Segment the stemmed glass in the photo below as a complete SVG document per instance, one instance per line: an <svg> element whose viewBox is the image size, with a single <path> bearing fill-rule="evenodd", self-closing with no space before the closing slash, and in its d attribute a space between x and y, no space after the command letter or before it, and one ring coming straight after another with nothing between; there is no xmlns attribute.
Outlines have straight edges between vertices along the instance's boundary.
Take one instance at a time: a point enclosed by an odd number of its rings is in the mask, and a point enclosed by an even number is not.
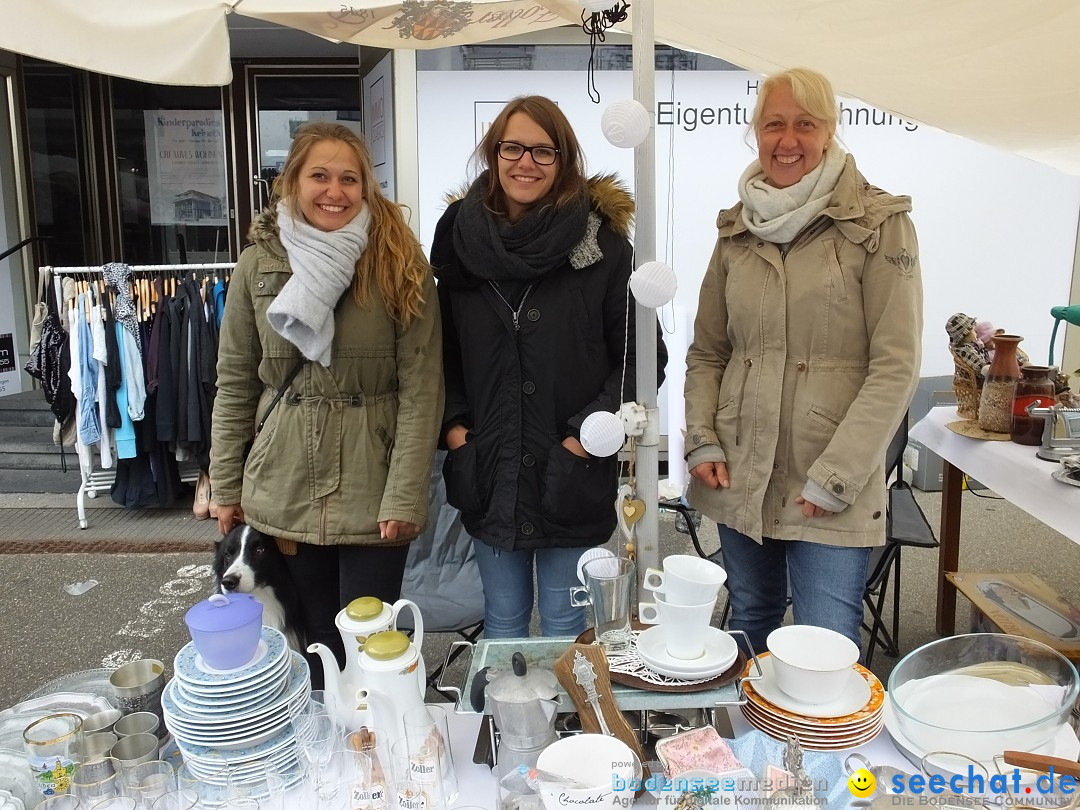
<svg viewBox="0 0 1080 810"><path fill-rule="evenodd" d="M201 775L192 770L188 763L184 763L177 769L176 776L178 790L192 790L198 797L197 810L219 807L225 801L228 785L228 770L226 765L200 765Z"/></svg>
<svg viewBox="0 0 1080 810"><path fill-rule="evenodd" d="M268 761L262 761L256 768L239 771L229 770L226 800L250 798L258 801L262 810L284 810L285 781L276 765Z"/></svg>
<svg viewBox="0 0 1080 810"><path fill-rule="evenodd" d="M306 718L299 720L296 729L297 746L308 783L317 789L321 783L323 772L339 743L340 731L326 714L316 713Z"/></svg>

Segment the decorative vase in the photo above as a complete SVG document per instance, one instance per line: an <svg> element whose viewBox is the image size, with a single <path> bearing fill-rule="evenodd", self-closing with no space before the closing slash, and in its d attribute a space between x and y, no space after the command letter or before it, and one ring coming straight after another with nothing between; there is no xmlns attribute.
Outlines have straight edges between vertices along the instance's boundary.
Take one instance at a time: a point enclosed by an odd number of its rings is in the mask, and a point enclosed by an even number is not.
<svg viewBox="0 0 1080 810"><path fill-rule="evenodd" d="M1026 366L1021 369L1021 378L1016 385L1012 408L1011 441L1024 445L1041 446L1044 427L1044 418L1030 415L1026 409L1032 405L1039 407L1052 407L1055 402L1055 385L1050 376L1052 369L1046 366Z"/></svg>
<svg viewBox="0 0 1080 810"><path fill-rule="evenodd" d="M1012 421L1012 404L1017 383L1020 377L1020 371L1016 358L1016 351L1023 338L1015 335L995 335L994 340L995 353L983 385L978 412L980 427L989 432L1002 433L1010 433Z"/></svg>

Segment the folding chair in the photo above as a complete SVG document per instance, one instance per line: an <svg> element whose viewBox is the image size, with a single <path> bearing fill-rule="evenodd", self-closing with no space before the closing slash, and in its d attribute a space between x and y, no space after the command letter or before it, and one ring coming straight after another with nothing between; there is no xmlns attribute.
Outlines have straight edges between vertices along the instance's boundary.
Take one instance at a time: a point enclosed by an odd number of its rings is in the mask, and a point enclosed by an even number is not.
<svg viewBox="0 0 1080 810"><path fill-rule="evenodd" d="M932 528L915 498L911 486L903 479L903 455L908 442L908 416L906 412L887 450L885 471L887 483L886 544L873 550L868 567L869 572L863 601L870 614L870 619L862 624L869 635L863 661L869 668L876 647L880 647L887 656L896 657L899 653L901 551L903 547L936 548L939 544ZM892 620L886 624L883 612L892 579Z"/></svg>
<svg viewBox="0 0 1080 810"><path fill-rule="evenodd" d="M444 482L441 472L444 453L438 452L436 458L429 488L429 524L423 533L411 544L402 585L401 595L417 604L423 617L425 634L454 633L471 642L476 640L483 631L484 603L479 571L475 558L472 539L462 525L459 511L447 503ZM465 648L456 646L447 660L428 670L427 686L434 689L446 664L452 664ZM404 627L408 627L409 611L401 613Z"/></svg>

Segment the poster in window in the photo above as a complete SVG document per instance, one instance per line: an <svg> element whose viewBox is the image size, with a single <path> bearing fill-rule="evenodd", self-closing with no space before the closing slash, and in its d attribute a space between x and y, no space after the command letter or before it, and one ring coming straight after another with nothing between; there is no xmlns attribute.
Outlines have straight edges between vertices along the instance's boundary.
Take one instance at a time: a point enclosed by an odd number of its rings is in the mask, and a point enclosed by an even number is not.
<svg viewBox="0 0 1080 810"><path fill-rule="evenodd" d="M145 110L144 117L152 225L222 226L227 224L227 185L225 162L223 113L219 110Z"/></svg>

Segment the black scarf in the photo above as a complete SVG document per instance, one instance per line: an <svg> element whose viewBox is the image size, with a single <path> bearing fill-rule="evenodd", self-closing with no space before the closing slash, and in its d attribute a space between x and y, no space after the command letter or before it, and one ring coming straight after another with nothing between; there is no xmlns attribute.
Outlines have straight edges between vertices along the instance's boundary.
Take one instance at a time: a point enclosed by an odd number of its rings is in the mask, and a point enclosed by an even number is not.
<svg viewBox="0 0 1080 810"><path fill-rule="evenodd" d="M527 281L535 279L562 265L571 251L585 236L589 210L587 194L583 193L577 201L558 207L550 204L535 205L519 222L512 223L486 208L484 203L489 171L485 171L472 185L463 200L454 224L453 241L458 257L469 272L483 279L495 281Z"/></svg>

